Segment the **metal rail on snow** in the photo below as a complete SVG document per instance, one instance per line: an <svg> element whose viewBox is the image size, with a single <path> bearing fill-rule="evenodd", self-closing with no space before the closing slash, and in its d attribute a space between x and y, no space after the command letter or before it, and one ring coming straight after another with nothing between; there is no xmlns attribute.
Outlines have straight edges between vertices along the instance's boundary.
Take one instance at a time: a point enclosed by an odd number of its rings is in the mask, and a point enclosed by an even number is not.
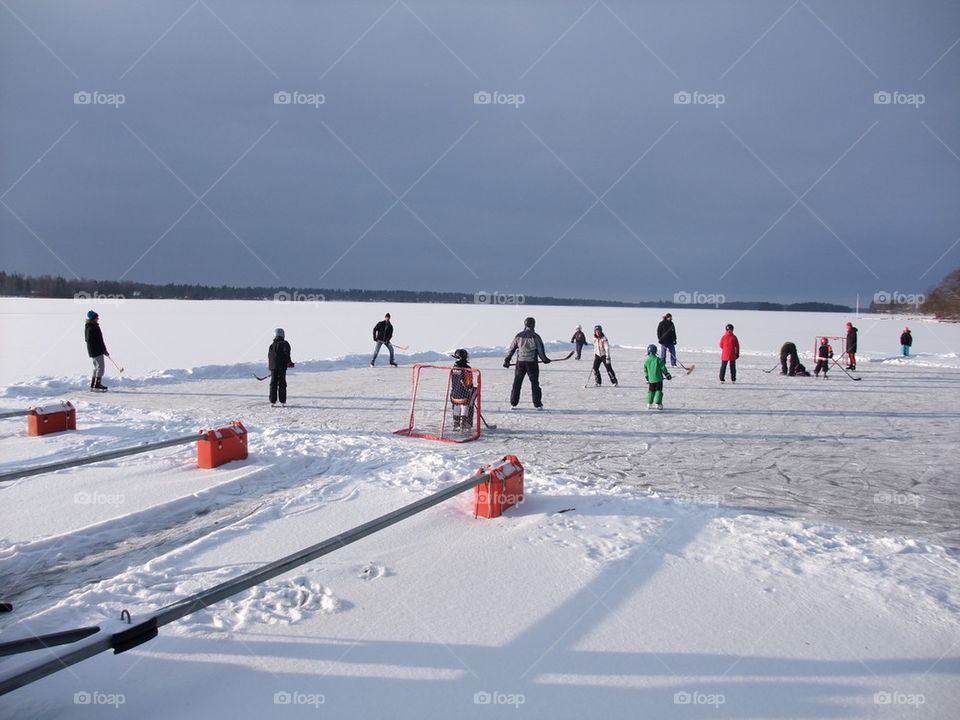
<svg viewBox="0 0 960 720"><path fill-rule="evenodd" d="M48 654L31 665L0 674L0 696L110 649L118 654L148 641L157 636L159 628L234 595L287 572L297 567L375 533L490 480L491 473L483 472L354 528L162 608L154 614L122 631L106 635L99 627L89 640L77 639L75 648L52 658ZM85 633L89 627L63 633Z"/></svg>

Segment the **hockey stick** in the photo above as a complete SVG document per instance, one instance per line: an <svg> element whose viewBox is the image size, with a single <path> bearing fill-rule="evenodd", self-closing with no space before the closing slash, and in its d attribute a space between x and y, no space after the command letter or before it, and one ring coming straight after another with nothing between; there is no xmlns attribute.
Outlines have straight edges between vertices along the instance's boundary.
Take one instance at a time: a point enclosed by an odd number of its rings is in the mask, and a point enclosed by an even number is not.
<svg viewBox="0 0 960 720"><path fill-rule="evenodd" d="M253 375L258 381L262 381L270 377L269 375L262 377L259 376L254 373Z"/></svg>
<svg viewBox="0 0 960 720"><path fill-rule="evenodd" d="M107 356L122 375L123 371L124 372L125 368L118 365L117 364L110 355L107 355Z"/></svg>
<svg viewBox="0 0 960 720"><path fill-rule="evenodd" d="M396 349L403 350L409 350L409 346L404 346L395 344L391 345Z"/></svg>
<svg viewBox="0 0 960 720"><path fill-rule="evenodd" d="M693 371L696 367L696 365L694 364L690 364L692 365L688 368L684 365L678 360L677 359L677 364L686 371L687 376L688 375L693 372Z"/></svg>
<svg viewBox="0 0 960 720"><path fill-rule="evenodd" d="M478 414L480 418L483 423L488 429L493 430L497 429L497 425L488 423L482 414L483 413L478 413Z"/></svg>
<svg viewBox="0 0 960 720"><path fill-rule="evenodd" d="M778 364L768 370L763 370L763 372L768 374L772 372L779 366L780 366L780 363L776 363Z"/></svg>
<svg viewBox="0 0 960 720"><path fill-rule="evenodd" d="M559 358L551 358L549 362L560 362L569 359L575 352L571 350L565 357ZM508 367L512 367L516 365L516 362L511 362Z"/></svg>
<svg viewBox="0 0 960 720"><path fill-rule="evenodd" d="M830 360L839 368L851 379L855 381L859 381L863 378L854 376L844 368L841 364L831 357Z"/></svg>

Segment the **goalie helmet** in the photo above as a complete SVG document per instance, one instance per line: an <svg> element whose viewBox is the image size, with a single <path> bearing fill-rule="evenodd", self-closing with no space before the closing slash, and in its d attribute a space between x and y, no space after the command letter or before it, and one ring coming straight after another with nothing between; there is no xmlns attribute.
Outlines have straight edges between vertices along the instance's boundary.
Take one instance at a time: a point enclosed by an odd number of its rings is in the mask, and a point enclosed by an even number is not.
<svg viewBox="0 0 960 720"><path fill-rule="evenodd" d="M464 361L468 360L469 356L467 349L460 348L455 350L452 355L453 358L460 361Z"/></svg>

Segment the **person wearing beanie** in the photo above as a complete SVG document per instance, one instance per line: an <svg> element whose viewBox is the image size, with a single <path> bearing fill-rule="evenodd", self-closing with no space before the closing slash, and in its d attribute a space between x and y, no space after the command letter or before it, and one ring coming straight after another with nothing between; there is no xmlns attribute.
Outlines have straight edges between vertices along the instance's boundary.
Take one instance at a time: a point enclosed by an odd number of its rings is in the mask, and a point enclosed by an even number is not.
<svg viewBox="0 0 960 720"><path fill-rule="evenodd" d="M726 370L729 363L731 382L736 383L736 362L739 357L740 349L738 338L734 334L734 326L728 323L725 327L725 333L722 337L719 344L721 351L721 364L719 378L721 383L725 382Z"/></svg>
<svg viewBox="0 0 960 720"><path fill-rule="evenodd" d="M909 356L913 340L909 327L904 327L903 331L900 338L900 342L903 356Z"/></svg>
<svg viewBox="0 0 960 720"><path fill-rule="evenodd" d="M373 339L376 344L374 353L369 366L374 367L379 353L382 346L385 344L389 351L390 365L394 367L398 366L394 358L394 349L390 341L393 334L393 329L390 313L386 313L383 320L379 322L374 326L373 333Z"/></svg>
<svg viewBox="0 0 960 720"><path fill-rule="evenodd" d="M647 355L644 365L644 374L648 383L647 402L648 409L663 410L663 379L671 380L672 377L666 367L665 359L657 356L657 346L651 343L647 348Z"/></svg>
<svg viewBox="0 0 960 720"><path fill-rule="evenodd" d="M538 361L546 364L552 362L546 355L542 339L535 331L535 318L527 317L524 321L524 330L516 335L503 362L504 368L510 368L512 356L517 353L515 372L510 398L511 407L516 408L519 402L521 389L524 377L529 377L531 387L533 406L539 410L543 408L541 388L539 384L539 366Z"/></svg>
<svg viewBox="0 0 960 720"><path fill-rule="evenodd" d="M667 353L669 350L671 361L671 366L676 367L677 363L675 350L677 341L676 329L672 319L672 313L666 313L657 328L657 337L661 347L661 357L665 362Z"/></svg>
<svg viewBox="0 0 960 720"><path fill-rule="evenodd" d="M584 333L583 333L581 325L577 325L574 333L570 341L575 344L575 355L577 360L580 360L583 347L586 345L587 341Z"/></svg>
<svg viewBox="0 0 960 720"><path fill-rule="evenodd" d="M848 357L848 361L847 370L856 370L856 356L858 340L858 329L850 322L846 322L846 328L845 353Z"/></svg>
<svg viewBox="0 0 960 720"><path fill-rule="evenodd" d="M453 407L454 425L453 430L466 432L472 429L474 422L474 413L476 405L477 391L473 372L467 372L470 368L468 350L460 348L452 354L455 360L454 367L450 374L450 401Z"/></svg>
<svg viewBox="0 0 960 720"><path fill-rule="evenodd" d="M286 377L287 369L294 366L291 357L291 347L285 338L285 331L278 327L275 331L275 337L268 350L268 361L270 373L269 399L272 407L277 405L278 401L281 406L285 405L287 398L287 384Z"/></svg>
<svg viewBox="0 0 960 720"><path fill-rule="evenodd" d="M84 335L88 356L92 359L93 367L93 373L90 385L90 390L105 391L109 389L101 383L105 368L105 357L109 356L99 324L99 315L91 309L86 315L86 321L84 331Z"/></svg>

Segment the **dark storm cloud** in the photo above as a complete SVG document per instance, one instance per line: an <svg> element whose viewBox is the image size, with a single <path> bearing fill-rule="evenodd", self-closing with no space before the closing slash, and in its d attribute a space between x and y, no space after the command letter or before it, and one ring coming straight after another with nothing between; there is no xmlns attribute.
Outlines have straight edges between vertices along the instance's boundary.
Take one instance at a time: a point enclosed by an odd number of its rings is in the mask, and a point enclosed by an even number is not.
<svg viewBox="0 0 960 720"><path fill-rule="evenodd" d="M3 13L0 124L3 146L0 258L6 270L165 282L480 290L628 299L667 298L680 291L724 294L730 299L827 299L851 303L879 291L921 292L955 266L960 256L958 89L960 10L954 2L900 3L747 2L699 4L614 2L544 3L260 3L186 0L142 5L9 2Z"/></svg>

